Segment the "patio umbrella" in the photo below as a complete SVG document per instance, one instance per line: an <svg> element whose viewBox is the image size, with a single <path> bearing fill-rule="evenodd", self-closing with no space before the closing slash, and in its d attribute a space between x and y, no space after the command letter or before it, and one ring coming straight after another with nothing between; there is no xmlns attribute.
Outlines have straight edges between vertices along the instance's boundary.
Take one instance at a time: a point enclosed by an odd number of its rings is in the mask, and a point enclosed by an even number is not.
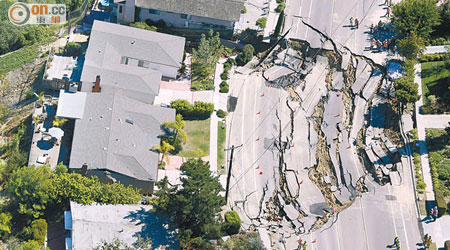
<svg viewBox="0 0 450 250"><path fill-rule="evenodd" d="M55 138L60 139L64 136L64 132L61 128L55 127L53 127L49 129L48 132L49 135Z"/></svg>

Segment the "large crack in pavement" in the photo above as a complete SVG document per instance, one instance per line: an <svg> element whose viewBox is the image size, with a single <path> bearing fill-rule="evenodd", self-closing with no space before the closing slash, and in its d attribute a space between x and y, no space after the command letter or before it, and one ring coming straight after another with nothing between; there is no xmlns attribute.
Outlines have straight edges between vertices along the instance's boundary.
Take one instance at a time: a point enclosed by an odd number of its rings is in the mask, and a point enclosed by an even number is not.
<svg viewBox="0 0 450 250"><path fill-rule="evenodd" d="M380 185L392 182L393 172L398 173L398 163L394 156L399 150L384 133L383 125L385 120L387 98L392 95L392 84L385 79L385 68L365 56L356 54L343 45L339 50L335 42L328 36L302 20L305 25L321 35L324 43L331 43L331 49L319 48L311 48L307 41L290 39L288 48L279 48L274 51L272 63L263 65L265 77L269 87L277 88L289 94L286 100L282 100L285 104L276 109L275 115L277 121L278 133L273 140L273 147L278 158L272 177L274 185L264 184L262 196L259 200L259 214L255 217L245 216L260 227L268 228L271 233L288 238L320 229L331 217L336 221L339 213L352 204L356 198L368 191L366 180L370 177ZM283 120L278 112L289 112L289 118Z"/></svg>

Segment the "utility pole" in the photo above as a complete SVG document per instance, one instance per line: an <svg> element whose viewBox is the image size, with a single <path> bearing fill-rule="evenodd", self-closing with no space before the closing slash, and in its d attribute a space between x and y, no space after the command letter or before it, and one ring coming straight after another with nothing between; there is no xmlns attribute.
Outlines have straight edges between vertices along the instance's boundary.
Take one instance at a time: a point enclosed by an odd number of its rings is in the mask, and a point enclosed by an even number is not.
<svg viewBox="0 0 450 250"><path fill-rule="evenodd" d="M236 147L233 144L231 148L223 150L226 151L231 150L230 158L230 162L227 177L226 189L225 198L226 203L227 205L229 190L230 181L231 177L231 173L233 160L234 149L237 148L242 147L243 145L242 143L241 145Z"/></svg>

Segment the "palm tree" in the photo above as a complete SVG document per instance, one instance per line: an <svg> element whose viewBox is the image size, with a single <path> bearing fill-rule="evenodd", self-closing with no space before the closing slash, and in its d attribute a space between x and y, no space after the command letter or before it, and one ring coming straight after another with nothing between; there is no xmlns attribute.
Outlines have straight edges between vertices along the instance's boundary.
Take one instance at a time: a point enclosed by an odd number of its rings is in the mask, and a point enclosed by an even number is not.
<svg viewBox="0 0 450 250"><path fill-rule="evenodd" d="M159 151L162 155L160 162L161 165L165 157L166 160L168 164L169 163L169 159L168 155L169 151L174 150L174 147L168 143L164 141L162 141L161 145L153 145L152 149L155 150L155 149Z"/></svg>
<svg viewBox="0 0 450 250"><path fill-rule="evenodd" d="M58 119L60 118L55 116L55 118L52 123L53 126L55 127L59 127L63 125L67 120L68 119Z"/></svg>
<svg viewBox="0 0 450 250"><path fill-rule="evenodd" d="M184 130L184 129L186 125L185 121L183 119L181 114L177 114L176 116L176 120L172 122L164 122L163 125L164 127L172 129L174 132L174 138L172 143L175 144L178 138L178 135L180 135L183 143L184 144L187 142L188 138L186 133Z"/></svg>

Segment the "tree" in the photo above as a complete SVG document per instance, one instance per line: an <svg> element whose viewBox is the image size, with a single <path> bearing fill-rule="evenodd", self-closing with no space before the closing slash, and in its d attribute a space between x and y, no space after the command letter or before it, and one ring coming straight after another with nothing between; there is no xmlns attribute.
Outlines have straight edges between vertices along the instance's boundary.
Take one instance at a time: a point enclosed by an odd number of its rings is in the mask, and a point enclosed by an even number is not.
<svg viewBox="0 0 450 250"><path fill-rule="evenodd" d="M181 165L181 170L184 178L181 178L181 187L177 187L169 188L167 178L157 183L157 185L160 189L156 194L157 198L155 199L156 205L155 212L168 215L180 230L180 240L182 244L188 244L191 239L196 241L199 245L201 243L197 237L201 238L207 238L207 235L212 235L211 231L215 231L214 227L219 225L218 215L222 207L225 203L224 197L219 194L224 191L219 181L219 177L212 175L209 168L209 163L199 159L190 159Z"/></svg>
<svg viewBox="0 0 450 250"><path fill-rule="evenodd" d="M184 144L187 142L188 138L186 133L184 130L186 124L181 114L177 114L176 116L176 120L173 122L164 122L163 125L165 127L173 130L174 134L174 137L172 142L174 143L177 141L178 137L178 135L180 135L183 143Z"/></svg>
<svg viewBox="0 0 450 250"><path fill-rule="evenodd" d="M215 33L210 29L208 37L203 34L202 33L199 45L197 49L193 49L192 62L191 69L192 67L192 81L198 83L202 81L207 83L206 79L210 79L211 76L214 72L215 66L219 58L219 52L221 45L220 40L219 33Z"/></svg>
<svg viewBox="0 0 450 250"><path fill-rule="evenodd" d="M243 64L245 64L252 60L254 53L254 47L250 44L246 44L243 49L242 60Z"/></svg>
<svg viewBox="0 0 450 250"><path fill-rule="evenodd" d="M38 242L34 240L29 240L23 243L22 244L22 250L44 250L45 248Z"/></svg>
<svg viewBox="0 0 450 250"><path fill-rule="evenodd" d="M408 103L412 103L416 102L419 98L420 97L418 93L418 84L414 82L414 78L406 76L399 79L394 83L395 91L396 96L400 103L401 102L404 106Z"/></svg>
<svg viewBox="0 0 450 250"><path fill-rule="evenodd" d="M79 43L73 42L68 42L66 45L65 50L65 54L69 55L70 56L77 56L81 55L82 51L82 47Z"/></svg>
<svg viewBox="0 0 450 250"><path fill-rule="evenodd" d="M418 36L428 39L434 27L440 24L440 20L439 13L437 9L436 0L404 0L395 5L392 12L392 21L393 25L398 31L402 36L408 36L412 33L416 31Z"/></svg>
<svg viewBox="0 0 450 250"><path fill-rule="evenodd" d="M168 143L162 140L160 145L153 145L152 149L155 149L159 151L162 155L160 162L161 165L164 159L165 158L168 164L170 160L168 156L169 151L176 149L171 145Z"/></svg>
<svg viewBox="0 0 450 250"><path fill-rule="evenodd" d="M51 171L49 167L44 165L40 167L31 166L27 167L23 167L15 170L11 176L11 180L6 187L6 193L10 199L9 210L14 214L12 214L15 221L23 225L44 215L45 210L51 199L50 193L51 193L50 177Z"/></svg>
<svg viewBox="0 0 450 250"><path fill-rule="evenodd" d="M401 55L408 59L415 59L423 54L423 52L425 49L425 40L422 38L418 36L413 31L413 33L406 37L402 39L398 40L399 51L400 55Z"/></svg>
<svg viewBox="0 0 450 250"><path fill-rule="evenodd" d="M150 26L144 22L134 22L136 23L131 23L130 26L133 27L146 30L152 31L156 32L157 31L157 27L153 26Z"/></svg>
<svg viewBox="0 0 450 250"><path fill-rule="evenodd" d="M105 242L107 241L102 242L99 246L96 247L92 250L151 250L152 241L149 238L145 239L138 235L138 238L134 246L130 246L116 238L111 242Z"/></svg>
<svg viewBox="0 0 450 250"><path fill-rule="evenodd" d="M256 24L256 25L262 29L264 29L266 27L267 19L266 17L264 17L257 19Z"/></svg>

